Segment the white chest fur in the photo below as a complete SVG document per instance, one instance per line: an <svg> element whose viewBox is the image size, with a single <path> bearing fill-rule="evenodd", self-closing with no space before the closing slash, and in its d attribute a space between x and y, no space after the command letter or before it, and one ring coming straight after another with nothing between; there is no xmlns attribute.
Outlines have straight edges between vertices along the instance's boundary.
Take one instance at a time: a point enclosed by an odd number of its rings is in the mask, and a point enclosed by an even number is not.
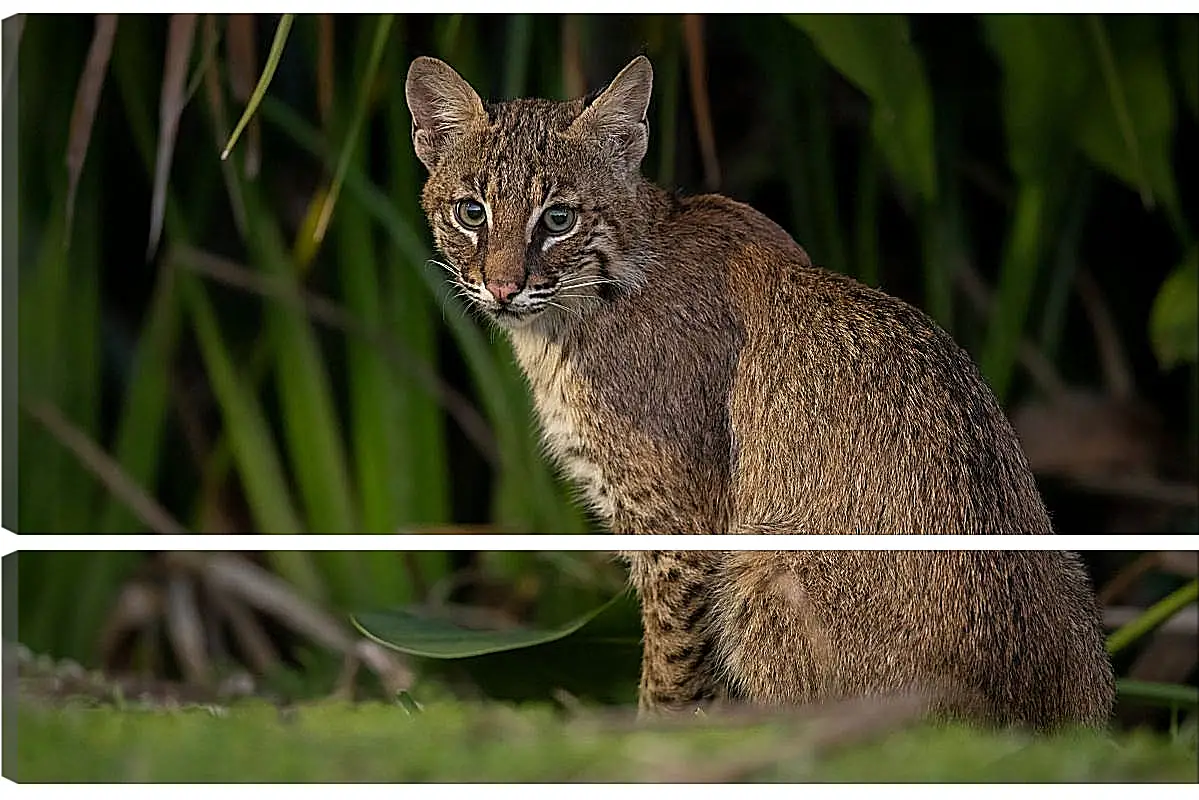
<svg viewBox="0 0 1199 800"><path fill-rule="evenodd" d="M610 482L593 456L596 439L601 433L585 406L592 393L586 381L567 360L563 359L560 344L533 332L513 331L511 338L514 351L530 385L541 426L544 444L550 456L576 484L593 510L603 518L610 520L615 513Z"/></svg>

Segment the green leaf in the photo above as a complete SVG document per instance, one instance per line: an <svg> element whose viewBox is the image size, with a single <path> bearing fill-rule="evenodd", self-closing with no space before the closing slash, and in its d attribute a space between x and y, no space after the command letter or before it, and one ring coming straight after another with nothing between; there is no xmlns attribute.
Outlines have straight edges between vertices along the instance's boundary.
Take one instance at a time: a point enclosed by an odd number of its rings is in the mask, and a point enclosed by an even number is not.
<svg viewBox="0 0 1199 800"><path fill-rule="evenodd" d="M1117 683L1119 698L1138 701L1146 704L1173 707L1184 707L1192 709L1199 709L1199 688L1181 684L1174 684L1121 679Z"/></svg>
<svg viewBox="0 0 1199 800"><path fill-rule="evenodd" d="M222 160L227 159L233 147L261 102L279 64L295 14L282 14L263 71L242 115L221 155Z"/></svg>
<svg viewBox="0 0 1199 800"><path fill-rule="evenodd" d="M1090 82L1091 90L1085 111L1077 117L1076 141L1085 154L1103 169L1138 190L1146 207L1152 208L1158 201L1165 205L1178 230L1184 230L1171 159L1174 126L1174 99L1154 18L1132 16L1108 27L1097 15L1089 15L1085 22L1091 40L1096 80Z"/></svg>
<svg viewBox="0 0 1199 800"><path fill-rule="evenodd" d="M890 14L859 15L790 15L790 20L810 37L826 60L863 91L873 104L872 132L889 166L899 180L925 200L935 200L937 189L931 93L918 51L912 43L906 16Z"/></svg>
<svg viewBox="0 0 1199 800"><path fill-rule="evenodd" d="M1004 119L1012 169L1024 180L1043 180L1058 171L1086 99L1089 81L1100 77L1090 69L1093 57L1081 26L1074 17L1059 15L984 15L982 21L985 39L997 58L1002 71Z"/></svg>
<svg viewBox="0 0 1199 800"><path fill-rule="evenodd" d="M1012 168L1023 180L1048 181L1060 175L1063 157L1077 150L1102 169L1139 191L1147 208L1159 202L1165 206L1177 231L1185 231L1171 161L1174 126L1174 99L1156 19L1131 17L1109 26L1098 16L1044 15L986 15L982 20L987 41L1003 71L1004 116Z"/></svg>
<svg viewBox="0 0 1199 800"><path fill-rule="evenodd" d="M1150 321L1150 338L1157 358L1162 369L1167 370L1180 363L1195 363L1199 358L1199 246L1192 246L1182 263L1168 277L1159 291L1151 312Z"/></svg>
<svg viewBox="0 0 1199 800"><path fill-rule="evenodd" d="M560 640L575 633L617 601L622 595L617 594L602 605L558 627L547 629L517 629L497 631L474 630L463 628L446 621L406 609L362 613L351 617L352 624L367 637L385 646L410 655L439 659L458 659L527 648Z"/></svg>
<svg viewBox="0 0 1199 800"><path fill-rule="evenodd" d="M1192 580L1146 610L1136 618L1116 630L1108 637L1107 648L1109 653L1114 655L1154 630L1183 608L1199 599L1199 580Z"/></svg>

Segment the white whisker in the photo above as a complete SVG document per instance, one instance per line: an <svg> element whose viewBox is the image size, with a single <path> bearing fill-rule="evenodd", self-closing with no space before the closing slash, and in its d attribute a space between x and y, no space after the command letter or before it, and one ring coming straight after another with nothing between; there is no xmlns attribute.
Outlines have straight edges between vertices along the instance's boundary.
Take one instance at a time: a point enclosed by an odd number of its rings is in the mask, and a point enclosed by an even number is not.
<svg viewBox="0 0 1199 800"><path fill-rule="evenodd" d="M581 320L583 315L576 309L573 309L553 301L547 301L547 305L560 309L569 313L573 314Z"/></svg>
<svg viewBox="0 0 1199 800"><path fill-rule="evenodd" d="M582 286L605 284L618 284L621 282L615 279L600 276L588 275L581 275L561 280L559 286L566 288L574 288Z"/></svg>
<svg viewBox="0 0 1199 800"><path fill-rule="evenodd" d="M592 282L571 283L569 284L563 283L559 285L560 289L574 290L586 288L594 286L611 285L619 285L614 281L590 281Z"/></svg>
<svg viewBox="0 0 1199 800"><path fill-rule="evenodd" d="M477 297L464 287L459 286L455 287L454 296L462 300L468 304L476 304L478 301Z"/></svg>
<svg viewBox="0 0 1199 800"><path fill-rule="evenodd" d="M429 259L424 263L429 264L433 264L440 267L452 276L456 278L460 277L460 270L451 265L435 259Z"/></svg>

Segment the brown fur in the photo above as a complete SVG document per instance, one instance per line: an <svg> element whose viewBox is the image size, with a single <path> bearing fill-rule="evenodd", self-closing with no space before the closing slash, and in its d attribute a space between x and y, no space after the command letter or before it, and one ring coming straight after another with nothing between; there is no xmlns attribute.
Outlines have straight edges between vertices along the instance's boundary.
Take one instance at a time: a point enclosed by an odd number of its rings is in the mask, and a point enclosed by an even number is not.
<svg viewBox="0 0 1199 800"><path fill-rule="evenodd" d="M506 329L531 387L549 453L579 485L588 504L616 533L1051 533L1053 528L1014 430L969 356L927 316L906 303L813 264L786 232L752 208L718 195L675 197L641 177L652 74L648 60L638 57L593 101L516 100L486 105L449 66L422 57L410 67L407 88L416 153L431 171L421 199L451 279L486 317ZM1111 702L1111 681L1093 599L1077 560L1063 553L648 553L630 553L632 579L642 598L645 635L642 705L651 708L728 698L774 703L920 687L939 694L938 709L975 718L1048 724L1103 719ZM487 222L473 229L455 214L455 203L465 200L486 205ZM541 220L544 209L570 208L574 225L559 237Z"/></svg>

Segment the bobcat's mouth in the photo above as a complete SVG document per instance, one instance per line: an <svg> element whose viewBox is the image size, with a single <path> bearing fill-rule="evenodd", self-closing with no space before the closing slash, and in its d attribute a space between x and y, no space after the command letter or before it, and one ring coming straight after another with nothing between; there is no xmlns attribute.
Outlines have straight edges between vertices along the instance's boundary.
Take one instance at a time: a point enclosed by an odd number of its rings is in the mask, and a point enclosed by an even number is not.
<svg viewBox="0 0 1199 800"><path fill-rule="evenodd" d="M502 304L494 301L490 303L483 304L486 312L496 321L510 327L522 327L543 315L551 306L548 302L538 302L526 305Z"/></svg>
<svg viewBox="0 0 1199 800"><path fill-rule="evenodd" d="M533 309L531 308L516 308L506 305L500 305L489 310L496 318L510 320L526 320L536 316L544 310L544 306Z"/></svg>
<svg viewBox="0 0 1199 800"><path fill-rule="evenodd" d="M472 299L490 316L498 322L511 326L518 327L535 319L552 308L567 308L560 302L556 302L557 287L523 287L513 294L502 297L498 297L483 284L477 284L472 287Z"/></svg>

